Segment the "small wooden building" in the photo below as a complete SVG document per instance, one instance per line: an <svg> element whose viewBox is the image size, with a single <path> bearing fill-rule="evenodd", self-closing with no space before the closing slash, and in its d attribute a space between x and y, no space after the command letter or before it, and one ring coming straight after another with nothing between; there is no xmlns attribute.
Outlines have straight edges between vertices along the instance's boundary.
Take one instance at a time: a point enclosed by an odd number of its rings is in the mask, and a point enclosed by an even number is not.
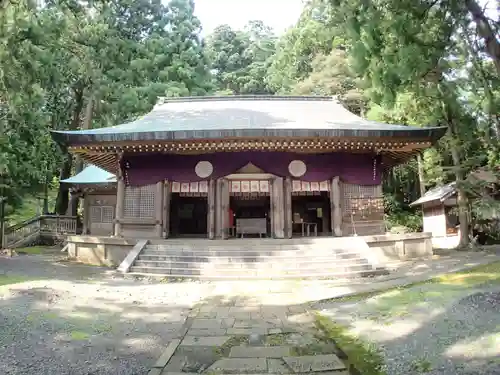
<svg viewBox="0 0 500 375"><path fill-rule="evenodd" d="M73 180L74 186L84 186L86 225L90 234L112 234L116 237L140 238L204 237L211 239L256 235L277 238L323 235L327 236L372 235L385 233L381 178L383 170L408 160L443 136L446 128L421 128L380 123L363 119L350 112L330 97L229 96L162 99L150 113L130 123L101 129L52 132L54 140L88 162L116 176L116 195L113 180L108 190Z"/></svg>
<svg viewBox="0 0 500 375"><path fill-rule="evenodd" d="M76 175L61 181L61 183L71 185L71 194L77 194L82 200L82 207L83 211L82 220L82 234L90 234L100 236L109 236L113 235L113 222L115 217L116 205L116 189L117 181L115 175L93 165L89 165Z"/></svg>
<svg viewBox="0 0 500 375"><path fill-rule="evenodd" d="M446 185L436 187L426 192L422 197L410 204L410 206L422 206L423 218L423 231L430 233L436 238L457 235L459 226L458 215L456 211L457 200L456 195L456 181Z"/></svg>

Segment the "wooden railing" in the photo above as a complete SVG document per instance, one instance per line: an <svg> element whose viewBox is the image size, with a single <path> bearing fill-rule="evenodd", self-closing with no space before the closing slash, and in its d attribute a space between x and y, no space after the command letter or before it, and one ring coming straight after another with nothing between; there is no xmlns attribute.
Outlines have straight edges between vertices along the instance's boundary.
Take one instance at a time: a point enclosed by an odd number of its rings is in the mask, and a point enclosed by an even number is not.
<svg viewBox="0 0 500 375"><path fill-rule="evenodd" d="M10 247L21 246L26 243L34 241L41 236L45 236L55 238L66 235L77 233L77 217L71 216L47 215L43 215L41 216L37 216L25 221L6 228L4 233L3 244L4 247Z"/></svg>

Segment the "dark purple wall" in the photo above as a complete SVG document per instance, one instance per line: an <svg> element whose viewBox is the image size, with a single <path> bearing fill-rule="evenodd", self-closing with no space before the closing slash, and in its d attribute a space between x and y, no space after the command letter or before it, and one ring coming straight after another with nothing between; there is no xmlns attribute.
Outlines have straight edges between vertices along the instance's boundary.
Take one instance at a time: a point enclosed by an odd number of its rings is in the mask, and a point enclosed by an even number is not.
<svg viewBox="0 0 500 375"><path fill-rule="evenodd" d="M152 184L166 179L181 182L191 182L203 180L195 174L195 166L200 161L208 161L212 163L214 170L210 178L219 178L233 173L245 166L250 162L264 171L282 177L290 176L287 165L293 160L301 160L307 165L307 173L299 179L305 181L323 181L338 176L345 182L363 185L380 185L381 177L380 158L374 154L329 153L325 154L302 154L283 152L253 152L226 152L198 155L148 154L125 154L122 160L122 165L128 185L138 186Z"/></svg>

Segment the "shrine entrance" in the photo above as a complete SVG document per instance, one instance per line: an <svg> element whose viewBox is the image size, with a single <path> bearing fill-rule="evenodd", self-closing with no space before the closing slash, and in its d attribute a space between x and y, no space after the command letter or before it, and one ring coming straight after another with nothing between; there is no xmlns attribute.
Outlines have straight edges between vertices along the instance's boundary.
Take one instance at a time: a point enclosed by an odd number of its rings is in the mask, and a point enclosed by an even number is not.
<svg viewBox="0 0 500 375"><path fill-rule="evenodd" d="M229 184L228 231L229 237L241 238L254 236L261 237L267 237L271 235L271 209L270 186L270 180L273 176L265 173L253 164L250 163L239 171L227 177Z"/></svg>
<svg viewBox="0 0 500 375"><path fill-rule="evenodd" d="M229 235L232 237L247 237L254 236L265 237L269 236L271 232L270 211L270 196L257 193L239 193L230 195L229 224Z"/></svg>
<svg viewBox="0 0 500 375"><path fill-rule="evenodd" d="M331 207L329 185L327 181L321 182L306 182L297 180L292 183L291 205L292 215L292 236L296 237L328 235L332 234L331 215Z"/></svg>
<svg viewBox="0 0 500 375"><path fill-rule="evenodd" d="M205 182L187 183L178 183L172 182L172 191L170 201L170 224L169 237L207 238L208 226L208 186Z"/></svg>

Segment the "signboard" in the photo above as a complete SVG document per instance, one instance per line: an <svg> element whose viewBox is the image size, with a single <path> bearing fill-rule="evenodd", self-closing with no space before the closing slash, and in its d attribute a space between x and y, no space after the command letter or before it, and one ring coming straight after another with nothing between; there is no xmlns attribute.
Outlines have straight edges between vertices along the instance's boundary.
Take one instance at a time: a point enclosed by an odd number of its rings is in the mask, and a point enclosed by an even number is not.
<svg viewBox="0 0 500 375"><path fill-rule="evenodd" d="M330 190L329 188L330 184L328 180L319 182L310 182L297 180L293 180L292 183L292 191L295 192L320 192L324 191L326 192Z"/></svg>
<svg viewBox="0 0 500 375"><path fill-rule="evenodd" d="M230 181L230 193L269 193L270 191L269 180L239 180L237 181Z"/></svg>

